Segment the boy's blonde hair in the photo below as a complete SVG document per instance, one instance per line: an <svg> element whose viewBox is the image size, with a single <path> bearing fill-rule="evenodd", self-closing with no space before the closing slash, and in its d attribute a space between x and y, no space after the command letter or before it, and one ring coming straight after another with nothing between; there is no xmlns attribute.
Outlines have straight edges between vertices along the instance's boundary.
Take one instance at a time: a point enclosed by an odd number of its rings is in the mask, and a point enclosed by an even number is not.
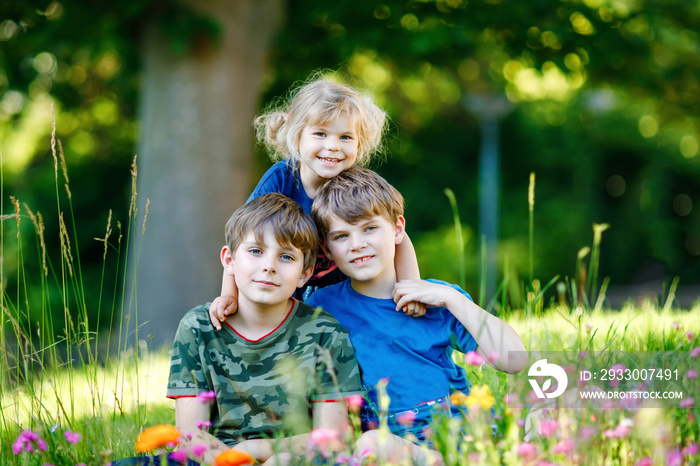
<svg viewBox="0 0 700 466"><path fill-rule="evenodd" d="M298 146L302 131L306 126L321 125L337 118L343 112L348 112L355 126L358 139L358 150L356 164L365 166L374 154L381 152L381 144L387 120L386 113L375 104L370 96L362 94L352 87L322 78L307 83L291 94L290 100L275 108L270 109L255 119L254 124L258 141L263 142L270 153L273 160L278 160L288 158L298 162L300 157Z"/></svg>
<svg viewBox="0 0 700 466"><path fill-rule="evenodd" d="M318 243L317 230L311 218L306 214L298 203L280 193L269 193L257 197L235 211L226 224L225 241L233 257L239 245L252 231L257 242L262 242L264 234L267 228L271 228L277 242L284 247L295 247L302 251L304 258L303 270L307 270L315 265Z"/></svg>
<svg viewBox="0 0 700 466"><path fill-rule="evenodd" d="M404 207L404 200L401 194L383 178L371 170L358 167L352 167L332 178L319 188L314 199L312 210L312 217L317 227L321 240L326 241L332 215L352 224L376 216L382 216L396 224L399 216L403 215Z"/></svg>

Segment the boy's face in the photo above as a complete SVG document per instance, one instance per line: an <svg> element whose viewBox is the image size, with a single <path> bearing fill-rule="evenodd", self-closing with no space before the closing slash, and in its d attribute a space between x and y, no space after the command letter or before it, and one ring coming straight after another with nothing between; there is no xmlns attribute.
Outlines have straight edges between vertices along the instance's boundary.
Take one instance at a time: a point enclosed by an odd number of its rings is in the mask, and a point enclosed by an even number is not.
<svg viewBox="0 0 700 466"><path fill-rule="evenodd" d="M232 257L226 246L222 251L222 263L227 273L234 275L239 294L239 306L249 304L268 306L272 306L286 302L292 295L297 287L302 287L312 274L312 269L303 270L304 260L304 254L300 249L292 246L281 246L277 241L271 228L266 228L261 242L256 241L254 233L250 232L239 245Z"/></svg>
<svg viewBox="0 0 700 466"><path fill-rule="evenodd" d="M383 216L376 216L361 220L353 225L333 215L329 223L328 234L324 244L324 248L331 259L335 261L340 270L354 281L365 282L386 278L391 274L395 274L394 260L396 247L403 239L405 224L404 218L400 215L395 224Z"/></svg>

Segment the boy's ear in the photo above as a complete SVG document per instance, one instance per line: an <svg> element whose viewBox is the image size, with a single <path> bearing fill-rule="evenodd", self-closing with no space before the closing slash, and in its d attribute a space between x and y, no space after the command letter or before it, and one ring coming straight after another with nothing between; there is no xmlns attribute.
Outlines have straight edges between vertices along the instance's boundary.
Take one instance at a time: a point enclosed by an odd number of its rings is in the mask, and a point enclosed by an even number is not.
<svg viewBox="0 0 700 466"><path fill-rule="evenodd" d="M221 250L220 257L221 262L226 274L234 276L233 262L233 258L230 251L228 246L224 246Z"/></svg>
<svg viewBox="0 0 700 466"><path fill-rule="evenodd" d="M399 244L402 242L405 235L405 220L404 216L400 215L397 220L395 227L395 244Z"/></svg>
<svg viewBox="0 0 700 466"><path fill-rule="evenodd" d="M328 259L333 260L329 249L328 249L324 240L319 240L319 245L324 253Z"/></svg>
<svg viewBox="0 0 700 466"><path fill-rule="evenodd" d="M297 285L297 288L302 288L311 277L314 269L314 267L310 267L310 268L304 271L301 276Z"/></svg>

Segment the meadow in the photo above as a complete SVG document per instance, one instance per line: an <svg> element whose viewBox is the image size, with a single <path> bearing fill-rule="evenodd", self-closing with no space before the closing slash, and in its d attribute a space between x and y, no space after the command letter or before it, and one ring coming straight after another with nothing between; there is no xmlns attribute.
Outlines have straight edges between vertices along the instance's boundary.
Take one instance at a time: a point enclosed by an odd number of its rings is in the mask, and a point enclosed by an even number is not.
<svg viewBox="0 0 700 466"><path fill-rule="evenodd" d="M119 317L134 299L128 295L125 274L117 273L115 283L101 283L99 306L115 325L101 332L91 318L80 271L79 245L75 241L72 196L61 148L52 140L57 202L61 228L58 251L47 251L42 216L13 198L15 213L2 217L2 324L0 328L0 464L5 465L102 465L119 458L136 455L136 438L150 426L174 424L173 403L164 397L169 365L169 348L149 348L133 323ZM698 411L692 397L662 408L645 405L592 408L565 408L555 405L539 410L537 417L527 417L533 405L515 408L510 403L511 389L506 376L493 370L470 354L458 360L467 370L474 387L468 396L453 397L452 402L466 407L463 419L437 416L433 429L433 441L450 465L474 464L541 465L559 464L634 465L698 465ZM699 303L687 310L674 306L673 287L657 302L628 303L621 309L607 309L604 303L605 280L602 287L566 280L564 288L556 290L569 298L546 301L546 292L554 280L542 289L533 277L521 286L524 298L514 307L504 285L500 302L491 304L521 335L528 350L568 352L583 354L590 352L684 352L692 365L683 375L688 383L695 385L699 361L698 322ZM125 225L107 223L104 239L105 256L127 257L130 245L136 245L146 225L134 225L137 169L134 161L130 221ZM390 460L374 456L371 452L327 454L322 434L309 445L309 455L303 464L391 464ZM580 254L576 269L586 267L595 284L598 238ZM47 309L48 293L59 293L62 299L64 323L53 322ZM16 292L5 290L5 261L16 261L19 278ZM39 249L40 264L25 264L23 250L32 246ZM24 285L32 274L44 285L39 296ZM19 232L21 221L32 222L35 233L26 239ZM157 440L149 449L166 450L173 439ZM126 261L117 260L122 271ZM186 453L196 459L196 450Z"/></svg>

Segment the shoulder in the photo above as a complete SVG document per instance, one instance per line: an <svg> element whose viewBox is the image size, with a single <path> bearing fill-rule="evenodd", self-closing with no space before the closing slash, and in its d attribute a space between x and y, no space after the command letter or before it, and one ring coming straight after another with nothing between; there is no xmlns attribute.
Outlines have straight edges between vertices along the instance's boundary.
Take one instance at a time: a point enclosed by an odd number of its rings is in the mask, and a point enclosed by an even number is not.
<svg viewBox="0 0 700 466"><path fill-rule="evenodd" d="M311 322L315 324L320 324L319 327L336 326L341 326L334 316L322 308L315 305L301 302L298 302L298 307L296 315L297 319L301 322Z"/></svg>
<svg viewBox="0 0 700 466"><path fill-rule="evenodd" d="M339 296L348 294L346 287L349 283L349 279L342 282L324 287L317 290L309 297L308 304L312 306L320 306L326 303L330 300L335 299Z"/></svg>
<svg viewBox="0 0 700 466"><path fill-rule="evenodd" d="M433 279L426 279L426 281L433 283L442 285L450 287L458 291L465 296L470 300L473 301L472 297L469 294L469 293L464 290L460 287L458 285L447 282L441 280Z"/></svg>
<svg viewBox="0 0 700 466"><path fill-rule="evenodd" d="M207 304L200 305L187 312L182 318L179 325L176 338L183 338L182 332L188 332L188 331L194 334L198 334L204 332L214 331L213 327L209 319L208 311L211 303L205 303Z"/></svg>
<svg viewBox="0 0 700 466"><path fill-rule="evenodd" d="M291 188L294 178L294 171L290 161L286 160L275 163L265 172L248 200L249 201L261 195L273 192L278 192L287 195L291 192Z"/></svg>

